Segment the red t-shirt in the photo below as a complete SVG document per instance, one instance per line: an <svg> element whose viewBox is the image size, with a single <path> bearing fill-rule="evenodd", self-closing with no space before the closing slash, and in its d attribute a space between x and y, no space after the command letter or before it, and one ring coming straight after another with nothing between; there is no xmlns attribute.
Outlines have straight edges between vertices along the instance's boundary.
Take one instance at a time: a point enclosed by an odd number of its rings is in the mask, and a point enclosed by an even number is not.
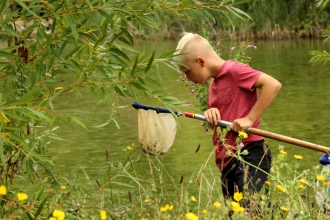
<svg viewBox="0 0 330 220"><path fill-rule="evenodd" d="M253 86L254 84L262 73L262 72L253 69L248 65L238 62L228 60L223 65L216 76L211 81L209 89L209 95L208 108L218 108L221 116L221 120L232 122L236 119L247 116L257 100L258 96L257 90ZM233 157L226 156L227 148L223 146L218 137L217 129L215 127L213 137L213 142L215 149L216 163L220 170L223 170ZM229 131L226 136L226 143L229 145L234 147L233 152L236 152L236 140L238 133L233 131ZM245 147L249 143L255 141L262 140L263 137L251 134L248 134L247 138L242 140ZM259 117L255 122L252 127L257 128L259 127L260 119Z"/></svg>

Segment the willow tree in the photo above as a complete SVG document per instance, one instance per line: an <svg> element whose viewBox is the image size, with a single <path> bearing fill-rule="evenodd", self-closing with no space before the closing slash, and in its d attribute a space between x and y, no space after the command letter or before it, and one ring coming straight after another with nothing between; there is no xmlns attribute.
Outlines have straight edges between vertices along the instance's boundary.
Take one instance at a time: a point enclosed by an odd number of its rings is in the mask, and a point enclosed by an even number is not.
<svg viewBox="0 0 330 220"><path fill-rule="evenodd" d="M0 184L10 186L15 175L24 171L30 176L39 175L38 166L51 173L45 151L52 138L58 138L55 131L61 122L70 125L75 123L86 128L84 124L77 118L68 114L55 106L54 101L64 93L68 93L81 95L79 91L83 89L89 89L101 102L111 98L113 108L117 107L119 98L135 97L139 94L154 100L158 103L170 108L183 104L177 98L168 95L163 88L161 82L155 80L154 74L161 78L157 65L165 65L169 68L175 68L169 63L174 62L172 50L156 58L155 53L145 54L138 51L134 48L135 36L139 35L147 39L146 29L158 29L157 23L154 19L158 12L166 10L174 16L184 16L188 18L197 12L201 14L210 15L209 10L218 11L229 23L232 16L247 17L245 13L234 7L233 2L228 0L207 2L172 0L168 1L94 0L62 0L58 1L24 0L2 0L0 4L0 34L1 40L0 61L0 85ZM110 123L117 123L114 114L110 114L108 120L101 126L106 126ZM68 83L61 79L70 79ZM134 54L133 59L129 58Z"/></svg>

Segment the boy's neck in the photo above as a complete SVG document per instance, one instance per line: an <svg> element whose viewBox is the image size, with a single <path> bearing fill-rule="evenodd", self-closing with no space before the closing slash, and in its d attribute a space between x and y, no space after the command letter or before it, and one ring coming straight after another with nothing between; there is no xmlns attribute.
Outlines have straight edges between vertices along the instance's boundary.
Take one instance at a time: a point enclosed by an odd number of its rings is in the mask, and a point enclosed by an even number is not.
<svg viewBox="0 0 330 220"><path fill-rule="evenodd" d="M215 57L212 63L213 63L211 70L211 77L215 77L219 72L221 68L226 61L221 58L222 57L216 56L218 57Z"/></svg>

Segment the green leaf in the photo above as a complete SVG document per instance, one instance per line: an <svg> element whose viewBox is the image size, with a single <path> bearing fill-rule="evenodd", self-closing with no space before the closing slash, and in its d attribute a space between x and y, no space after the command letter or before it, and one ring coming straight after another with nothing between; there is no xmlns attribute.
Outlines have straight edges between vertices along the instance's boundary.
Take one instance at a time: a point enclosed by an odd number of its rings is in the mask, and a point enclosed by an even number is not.
<svg viewBox="0 0 330 220"><path fill-rule="evenodd" d="M35 214L35 218L33 219L38 219L38 217L40 214L42 210L48 199L48 197L47 197L45 198L44 198L42 202L40 204Z"/></svg>
<svg viewBox="0 0 330 220"><path fill-rule="evenodd" d="M77 46L79 47L76 47L70 52L66 55L64 59L66 60L67 59L75 53L81 48L81 46Z"/></svg>
<svg viewBox="0 0 330 220"><path fill-rule="evenodd" d="M162 84L154 80L149 77L146 77L145 80L159 87L163 87Z"/></svg>
<svg viewBox="0 0 330 220"><path fill-rule="evenodd" d="M77 41L78 37L78 32L77 31L75 22L70 18L69 20L70 24L70 28L76 41Z"/></svg>
<svg viewBox="0 0 330 220"><path fill-rule="evenodd" d="M90 0L87 0L87 3L90 9L93 10L93 6Z"/></svg>
<svg viewBox="0 0 330 220"><path fill-rule="evenodd" d="M131 76L134 76L135 71L139 58L139 54L138 54L135 59L134 63L132 67Z"/></svg>
<svg viewBox="0 0 330 220"><path fill-rule="evenodd" d="M86 129L87 130L89 129L77 118L73 116L71 116L70 119L78 124L82 127Z"/></svg>
<svg viewBox="0 0 330 220"><path fill-rule="evenodd" d="M0 57L2 57L10 59L12 58L13 59L21 58L20 57L14 54L6 52L2 50L0 50Z"/></svg>
<svg viewBox="0 0 330 220"><path fill-rule="evenodd" d="M108 121L100 125L95 126L93 127L99 128L107 126L110 122L111 121Z"/></svg>
<svg viewBox="0 0 330 220"><path fill-rule="evenodd" d="M17 3L23 8L27 11L33 15L37 18L41 20L43 19L35 13L36 12L31 11L23 1L19 0L15 0L16 2Z"/></svg>
<svg viewBox="0 0 330 220"><path fill-rule="evenodd" d="M154 59L155 51L154 51L150 58L148 63L145 69L144 73L147 73L149 70L152 64Z"/></svg>
<svg viewBox="0 0 330 220"><path fill-rule="evenodd" d="M113 118L112 119L112 120L115 124L118 129L120 129L120 127L117 121Z"/></svg>
<svg viewBox="0 0 330 220"><path fill-rule="evenodd" d="M2 2L0 6L0 14L2 14L2 12L4 9L5 8L6 8L9 3L9 0L2 0Z"/></svg>

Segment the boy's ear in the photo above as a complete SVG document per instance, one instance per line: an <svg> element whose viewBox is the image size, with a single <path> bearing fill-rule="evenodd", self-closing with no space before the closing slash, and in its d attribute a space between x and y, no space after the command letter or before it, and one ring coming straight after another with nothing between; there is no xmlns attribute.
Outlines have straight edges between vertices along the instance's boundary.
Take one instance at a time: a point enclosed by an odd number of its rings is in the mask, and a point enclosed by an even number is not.
<svg viewBox="0 0 330 220"><path fill-rule="evenodd" d="M199 56L196 57L196 62L199 63L203 68L205 64L205 59L203 57Z"/></svg>

